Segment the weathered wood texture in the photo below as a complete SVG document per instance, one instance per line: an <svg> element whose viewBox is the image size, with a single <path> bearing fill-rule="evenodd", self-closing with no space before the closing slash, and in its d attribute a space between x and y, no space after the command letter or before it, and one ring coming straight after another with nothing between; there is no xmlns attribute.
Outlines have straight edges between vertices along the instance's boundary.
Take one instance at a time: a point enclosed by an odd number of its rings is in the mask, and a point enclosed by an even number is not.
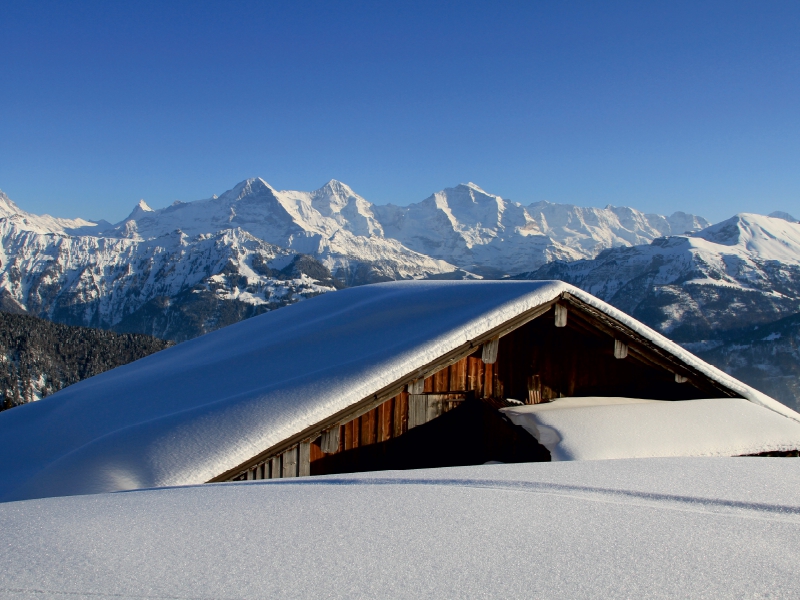
<svg viewBox="0 0 800 600"><path fill-rule="evenodd" d="M454 424L467 415L485 414L482 410L465 408L471 401L482 400L479 404L492 410L508 404L505 399L514 399L531 405L565 396L623 396L670 400L692 399L719 395L719 390L708 382L694 377L635 339L625 337L619 328L596 320L593 315L558 304L548 312L516 329L477 348L470 355L423 378L411 381L402 392L365 412L319 432L314 439L292 447L240 473L234 479L254 479L298 476L359 470L359 465L382 469L381 455L396 468L408 468L395 454L407 443L399 444L395 441L419 429L422 433L414 434L414 439L422 439L436 431L455 443L456 437L445 429L427 427L454 411L462 415L448 420ZM425 444L449 456L451 452L428 440ZM480 457L486 454L465 449L465 456ZM520 456L538 456L534 450L527 448ZM518 432L510 430L503 433L512 439ZM417 456L412 464L429 464ZM481 448L489 448L488 442L481 442ZM501 431L503 427L496 425L492 431ZM504 456L516 456L506 449ZM430 457L431 465L440 459Z"/></svg>

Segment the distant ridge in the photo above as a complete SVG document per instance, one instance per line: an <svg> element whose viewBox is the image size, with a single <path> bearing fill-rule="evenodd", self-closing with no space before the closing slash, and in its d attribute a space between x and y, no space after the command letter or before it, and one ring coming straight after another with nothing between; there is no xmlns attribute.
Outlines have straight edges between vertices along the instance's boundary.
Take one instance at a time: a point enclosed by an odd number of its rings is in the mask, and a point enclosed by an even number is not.
<svg viewBox="0 0 800 600"><path fill-rule="evenodd" d="M27 315L0 313L0 410L8 409L49 395L79 381L143 357L173 345L171 342L139 334L118 334L107 331L59 324Z"/></svg>

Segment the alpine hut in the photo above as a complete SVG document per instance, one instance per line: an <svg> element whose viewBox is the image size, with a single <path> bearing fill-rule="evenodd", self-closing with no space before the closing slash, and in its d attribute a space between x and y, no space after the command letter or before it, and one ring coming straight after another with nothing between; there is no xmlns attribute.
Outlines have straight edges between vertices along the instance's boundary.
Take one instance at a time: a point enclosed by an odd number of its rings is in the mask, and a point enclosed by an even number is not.
<svg viewBox="0 0 800 600"><path fill-rule="evenodd" d="M79 383L42 400L0 413L0 499L6 500L237 480L279 478L371 470L418 468L504 462L655 456L794 454L800 447L800 414L709 365L627 315L575 287L556 281L407 281L364 286L326 294L222 329Z"/></svg>

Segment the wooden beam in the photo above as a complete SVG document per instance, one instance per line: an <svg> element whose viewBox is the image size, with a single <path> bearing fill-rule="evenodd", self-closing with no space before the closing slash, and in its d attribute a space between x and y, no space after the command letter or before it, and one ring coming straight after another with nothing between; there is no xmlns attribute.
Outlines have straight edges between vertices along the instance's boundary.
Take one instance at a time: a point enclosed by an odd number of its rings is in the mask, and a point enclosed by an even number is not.
<svg viewBox="0 0 800 600"><path fill-rule="evenodd" d="M555 314L555 326L560 328L567 326L567 317L568 313L566 305L561 304L557 304L554 306Z"/></svg>
<svg viewBox="0 0 800 600"><path fill-rule="evenodd" d="M424 379L420 378L409 383L407 387L408 394L419 394L423 393L424 389Z"/></svg>
<svg viewBox="0 0 800 600"><path fill-rule="evenodd" d="M619 339L614 339L614 357L617 359L625 359L628 354L628 345Z"/></svg>
<svg viewBox="0 0 800 600"><path fill-rule="evenodd" d="M298 477L311 476L310 457L310 443L306 442L301 442L298 447Z"/></svg>
<svg viewBox="0 0 800 600"><path fill-rule="evenodd" d="M294 446L282 454L282 471L281 476L285 478L297 477L298 457L298 446Z"/></svg>
<svg viewBox="0 0 800 600"><path fill-rule="evenodd" d="M690 379L687 377L676 373L674 374L675 380L675 382L680 384L686 382Z"/></svg>
<svg viewBox="0 0 800 600"><path fill-rule="evenodd" d="M408 430L425 423L427 415L427 396L419 394L409 394L408 399L408 403L409 407L408 412Z"/></svg>
<svg viewBox="0 0 800 600"><path fill-rule="evenodd" d="M337 423L333 428L323 431L321 435L320 447L324 453L332 454L338 451L340 439L340 427Z"/></svg>
<svg viewBox="0 0 800 600"><path fill-rule="evenodd" d="M499 344L499 337L496 337L483 344L482 351L482 361L486 364L492 364L496 363Z"/></svg>

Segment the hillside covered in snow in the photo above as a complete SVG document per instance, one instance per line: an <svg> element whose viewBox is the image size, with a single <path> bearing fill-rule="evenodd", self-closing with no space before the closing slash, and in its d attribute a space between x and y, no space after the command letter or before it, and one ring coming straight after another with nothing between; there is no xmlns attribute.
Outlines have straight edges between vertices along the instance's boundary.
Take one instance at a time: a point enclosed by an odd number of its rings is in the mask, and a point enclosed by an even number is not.
<svg viewBox="0 0 800 600"><path fill-rule="evenodd" d="M796 557L800 536L800 475L793 458L681 458L497 465L205 485L110 494L52 498L0 504L0 528L7 551L0 554L0 593L7 598L328 598L686 598L791 598L800 586Z"/></svg>
<svg viewBox="0 0 800 600"><path fill-rule="evenodd" d="M796 366L797 342L792 317L800 312L800 225L789 217L741 214L692 234L659 238L649 244L605 250L594 259L569 262L554 262L519 277L530 279L560 279L573 284L601 298L691 349L710 361L792 406L797 406L798 370Z"/></svg>

